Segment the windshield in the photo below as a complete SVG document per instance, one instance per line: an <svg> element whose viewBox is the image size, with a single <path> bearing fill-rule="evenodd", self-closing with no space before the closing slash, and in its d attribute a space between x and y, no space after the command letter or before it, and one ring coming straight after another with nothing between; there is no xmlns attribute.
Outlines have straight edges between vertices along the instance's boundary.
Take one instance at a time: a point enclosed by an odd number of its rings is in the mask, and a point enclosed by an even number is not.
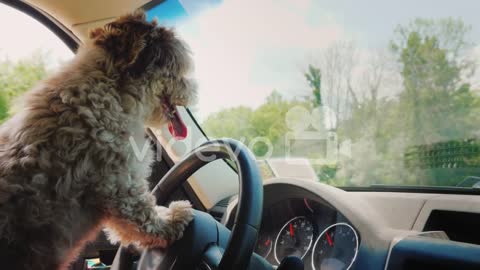
<svg viewBox="0 0 480 270"><path fill-rule="evenodd" d="M291 163L303 164L316 180L336 186L404 185L471 187L478 184L480 174L479 113L480 109L478 59L480 52L480 18L477 14L480 5L473 1L383 1L379 0L359 1L352 0L336 1L305 0L277 1L272 0L254 1L186 1L168 0L150 9L149 18L157 17L161 23L175 27L192 50L196 68L195 75L199 85L199 103L189 109L209 138L232 137L245 143L260 160L265 160L277 175Z"/></svg>

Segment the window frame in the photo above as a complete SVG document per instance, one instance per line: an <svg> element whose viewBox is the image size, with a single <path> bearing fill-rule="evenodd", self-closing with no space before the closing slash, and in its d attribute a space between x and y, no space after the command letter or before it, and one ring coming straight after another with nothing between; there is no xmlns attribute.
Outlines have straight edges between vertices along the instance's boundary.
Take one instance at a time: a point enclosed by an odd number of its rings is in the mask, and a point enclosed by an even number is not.
<svg viewBox="0 0 480 270"><path fill-rule="evenodd" d="M38 8L32 6L22 1L14 0L0 0L0 3L4 4L29 16L37 21L49 29L54 34L74 53L76 52L81 42L75 35L62 24L54 18L45 12Z"/></svg>

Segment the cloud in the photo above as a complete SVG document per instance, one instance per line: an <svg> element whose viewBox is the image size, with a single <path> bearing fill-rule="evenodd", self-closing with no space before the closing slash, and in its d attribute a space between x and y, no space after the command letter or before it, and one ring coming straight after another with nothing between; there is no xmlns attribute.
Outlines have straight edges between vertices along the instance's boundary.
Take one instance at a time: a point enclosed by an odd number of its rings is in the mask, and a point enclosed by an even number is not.
<svg viewBox="0 0 480 270"><path fill-rule="evenodd" d="M292 94L305 93L306 84L301 73L305 59L309 52L326 48L335 41L341 39L345 34L341 26L333 21L333 15L319 8L310 0L292 1L259 0L231 0L184 21L177 26L180 35L191 47L196 68L195 76L199 83L200 98L198 108L198 114L202 118L215 111L237 105L259 106L273 89Z"/></svg>

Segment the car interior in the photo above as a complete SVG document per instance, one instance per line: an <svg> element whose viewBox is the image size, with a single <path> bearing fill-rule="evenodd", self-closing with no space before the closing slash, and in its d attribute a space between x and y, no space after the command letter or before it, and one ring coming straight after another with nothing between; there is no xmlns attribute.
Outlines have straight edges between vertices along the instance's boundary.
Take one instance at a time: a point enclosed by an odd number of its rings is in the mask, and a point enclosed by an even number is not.
<svg viewBox="0 0 480 270"><path fill-rule="evenodd" d="M184 199L191 201L196 210L195 218L182 239L166 250L141 250L133 246L111 245L102 232L96 240L88 244L77 260L69 268L73 270L100 269L124 270L131 269L294 269L323 270L333 269L412 270L418 269L465 270L480 269L480 178L472 172L460 184L451 186L430 186L406 181L401 186L391 182L363 185L335 184L317 179L315 167L303 162L285 164L276 159L261 159L253 147L248 147L237 137L216 140L210 137L196 113L196 109L180 107L179 111L189 128L188 144L174 142L166 127L162 129L147 129L145 134L150 140L152 149L160 156L152 163L151 187L159 205L167 205L172 201ZM158 15L176 7L171 2L180 3L189 1L135 0L63 0L1 0L0 4L29 16L47 28L74 53L88 36L88 30L102 25L127 12L140 8L147 10L147 14ZM462 140L443 140L409 148L401 153L403 169L412 169L420 162L424 168L455 168L449 164L465 162L466 149L477 142L466 141ZM207 161L198 160L198 153L215 158ZM469 156L474 157L480 148L475 145ZM318 152L329 148L322 145ZM217 95L229 95L221 92Z"/></svg>

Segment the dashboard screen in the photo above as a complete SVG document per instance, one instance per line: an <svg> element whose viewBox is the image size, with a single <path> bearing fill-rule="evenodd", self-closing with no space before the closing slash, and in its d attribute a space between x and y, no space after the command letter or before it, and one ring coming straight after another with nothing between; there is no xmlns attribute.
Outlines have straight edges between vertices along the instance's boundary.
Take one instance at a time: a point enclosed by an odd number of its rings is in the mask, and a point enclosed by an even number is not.
<svg viewBox="0 0 480 270"><path fill-rule="evenodd" d="M444 231L451 240L461 242L480 245L480 235L478 232L478 228L480 228L480 214L475 213L454 211L438 210L433 210L430 215L424 227L424 231Z"/></svg>

